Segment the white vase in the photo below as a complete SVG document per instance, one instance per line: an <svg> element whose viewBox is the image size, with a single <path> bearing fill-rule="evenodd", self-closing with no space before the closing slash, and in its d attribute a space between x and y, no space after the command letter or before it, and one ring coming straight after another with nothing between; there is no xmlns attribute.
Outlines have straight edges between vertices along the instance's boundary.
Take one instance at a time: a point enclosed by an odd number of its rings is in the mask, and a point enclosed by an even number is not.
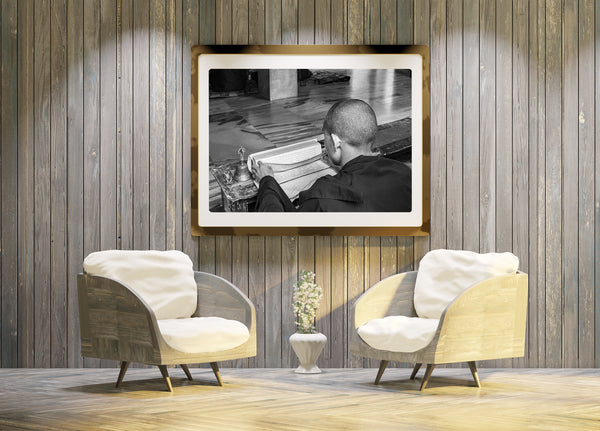
<svg viewBox="0 0 600 431"><path fill-rule="evenodd" d="M289 341L300 362L299 367L294 371L297 373L307 374L312 373L321 373L321 370L317 367L316 362L326 343L327 339L325 335L321 333L311 334L294 333L290 336Z"/></svg>

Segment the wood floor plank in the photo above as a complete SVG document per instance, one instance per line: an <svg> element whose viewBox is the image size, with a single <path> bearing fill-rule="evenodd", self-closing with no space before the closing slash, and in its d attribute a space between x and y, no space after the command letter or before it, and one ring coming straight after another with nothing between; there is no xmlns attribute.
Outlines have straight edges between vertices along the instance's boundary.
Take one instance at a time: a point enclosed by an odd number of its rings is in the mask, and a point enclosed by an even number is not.
<svg viewBox="0 0 600 431"><path fill-rule="evenodd" d="M114 388L119 369L1 369L0 374L4 392L0 406L0 429L38 429L64 431L96 429L123 430L127 429L152 430L165 428L181 430L265 429L282 430L364 429L393 430L401 428L416 430L521 430L525 429L596 430L600 417L600 369L478 369L482 388L476 388L468 367L460 368L435 368L426 389L419 391L423 376L410 380L410 369L387 369L379 385L372 384L378 369L323 369L323 374L298 376L290 369L221 369L224 386L218 386L210 368L189 368L194 380L189 381L180 369L169 369L174 392L167 392L158 368L129 369L120 388Z"/></svg>

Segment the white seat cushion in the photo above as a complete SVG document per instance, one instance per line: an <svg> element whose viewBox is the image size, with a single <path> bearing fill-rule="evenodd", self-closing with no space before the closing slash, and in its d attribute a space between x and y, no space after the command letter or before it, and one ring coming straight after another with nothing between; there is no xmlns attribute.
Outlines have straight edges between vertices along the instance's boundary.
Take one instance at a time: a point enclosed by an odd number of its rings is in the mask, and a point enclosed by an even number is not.
<svg viewBox="0 0 600 431"><path fill-rule="evenodd" d="M519 262L518 258L511 253L494 253L480 254L468 251L446 250L434 250L427 253L421 260L417 275L414 293L414 305L419 318L439 319L444 310L456 297L475 284L490 278L517 273Z"/></svg>
<svg viewBox="0 0 600 431"><path fill-rule="evenodd" d="M189 257L185 254L177 250L163 251L150 250L146 251L113 250L92 253L85 258L83 266L86 273L112 278L126 285L136 292L149 306L154 312L157 320L189 317L195 312L197 305L197 288L194 276L193 265Z"/></svg>
<svg viewBox="0 0 600 431"><path fill-rule="evenodd" d="M244 324L238 321L226 319L219 317L195 317L191 318L158 320L159 329L166 342L173 348L179 351L187 353L206 353L229 350L242 344L249 339L249 330Z"/></svg>
<svg viewBox="0 0 600 431"><path fill-rule="evenodd" d="M413 317L399 316L387 316L387 317L372 320L358 328L357 332L363 341L371 347L380 350L395 352L415 352L425 347L430 343L434 336L440 319L425 319Z"/></svg>

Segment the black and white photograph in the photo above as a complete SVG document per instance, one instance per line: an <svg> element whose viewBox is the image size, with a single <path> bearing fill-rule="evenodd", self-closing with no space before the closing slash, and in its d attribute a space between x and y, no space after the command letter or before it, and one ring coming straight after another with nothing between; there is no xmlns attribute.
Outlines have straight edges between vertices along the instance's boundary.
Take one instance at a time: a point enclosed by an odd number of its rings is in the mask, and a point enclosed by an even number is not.
<svg viewBox="0 0 600 431"><path fill-rule="evenodd" d="M193 192L198 200L199 218L215 226L336 226L420 226L422 199L422 65L418 55L293 56L230 54L198 55L198 186Z"/></svg>
<svg viewBox="0 0 600 431"><path fill-rule="evenodd" d="M411 212L411 70L406 69L214 69L209 72L209 143L211 211L315 212Z"/></svg>

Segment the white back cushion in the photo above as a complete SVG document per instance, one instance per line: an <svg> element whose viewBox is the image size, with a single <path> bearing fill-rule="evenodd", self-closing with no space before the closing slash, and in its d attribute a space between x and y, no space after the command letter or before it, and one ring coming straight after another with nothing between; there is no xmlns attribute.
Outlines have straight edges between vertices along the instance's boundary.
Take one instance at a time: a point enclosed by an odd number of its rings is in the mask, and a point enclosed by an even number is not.
<svg viewBox="0 0 600 431"><path fill-rule="evenodd" d="M422 258L417 275L414 296L414 305L419 318L439 319L442 313L452 300L473 285L489 278L516 273L519 262L518 258L510 252L480 254L468 251L446 250L432 250Z"/></svg>
<svg viewBox="0 0 600 431"><path fill-rule="evenodd" d="M185 318L189 317L195 312L197 304L197 288L194 278L193 265L189 257L185 254L177 250L165 251L150 250L146 251L109 250L92 253L85 258L83 266L86 273L112 278L127 285L146 301L155 314L157 319Z"/></svg>

